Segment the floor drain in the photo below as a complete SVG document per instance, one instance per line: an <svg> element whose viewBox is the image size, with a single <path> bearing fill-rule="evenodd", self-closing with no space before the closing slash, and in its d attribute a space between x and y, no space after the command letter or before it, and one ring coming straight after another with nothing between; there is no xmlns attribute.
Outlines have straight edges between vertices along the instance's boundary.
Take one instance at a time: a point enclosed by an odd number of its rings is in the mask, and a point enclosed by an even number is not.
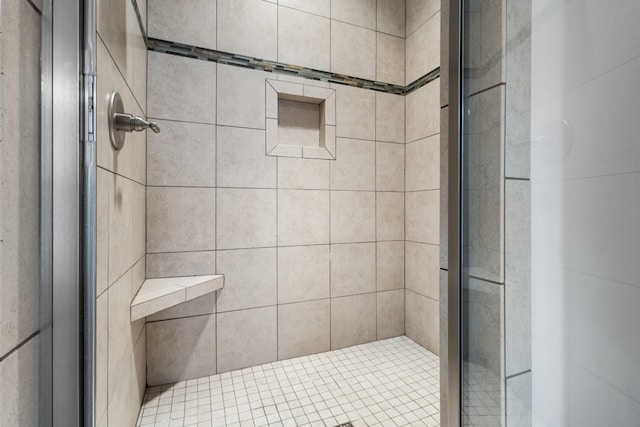
<svg viewBox="0 0 640 427"><path fill-rule="evenodd" d="M350 422L345 422L347 423L343 423L336 426L337 427L353 427L353 424Z"/></svg>

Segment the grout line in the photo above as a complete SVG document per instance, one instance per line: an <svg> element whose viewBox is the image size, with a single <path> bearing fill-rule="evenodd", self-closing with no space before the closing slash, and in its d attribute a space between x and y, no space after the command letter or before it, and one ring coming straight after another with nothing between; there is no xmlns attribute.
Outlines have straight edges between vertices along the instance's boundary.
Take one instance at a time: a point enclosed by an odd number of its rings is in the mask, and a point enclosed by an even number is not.
<svg viewBox="0 0 640 427"><path fill-rule="evenodd" d="M4 361L21 348L40 333L40 330L37 330L15 346L6 353L4 355L0 356L0 362Z"/></svg>
<svg viewBox="0 0 640 427"><path fill-rule="evenodd" d="M470 98L477 95L483 94L483 93L491 91L491 90L499 87L504 86L506 87L506 83L502 82L495 84L485 88L477 91L467 96L469 97L466 98Z"/></svg>
<svg viewBox="0 0 640 427"><path fill-rule="evenodd" d="M131 84L120 68L120 66L113 56L109 47L105 41L103 40L101 35L97 31L96 36L96 43L99 44L101 43L104 47L108 55L108 58L111 62L124 82L125 86L130 93L136 105L142 112L145 118L147 113L146 104L146 96L145 99L145 108L142 108L136 92L132 88ZM145 77L145 81L148 81L147 77L148 73ZM148 58L147 60L147 66L148 64ZM147 89L145 86L145 90Z"/></svg>
<svg viewBox="0 0 640 427"><path fill-rule="evenodd" d="M261 247L253 247L231 248L211 249L199 250L177 251L154 252L146 253L145 255L183 254L217 252L249 250L274 249L277 246L265 246ZM371 241L348 242L326 243L295 245L281 245L280 248L290 248L309 247L337 245L371 244L376 243L375 239ZM404 242L404 240L394 239L390 240L379 240L380 243L394 243ZM440 246L436 244L409 241L412 243L434 246Z"/></svg>
<svg viewBox="0 0 640 427"><path fill-rule="evenodd" d="M148 48L147 38L148 40L148 35L146 30L144 24L140 10L137 0L131 0L132 5L134 9L139 26L139 28L145 44Z"/></svg>
<svg viewBox="0 0 640 427"><path fill-rule="evenodd" d="M505 377L505 380L513 379L526 374L529 373L533 372L531 371L533 370L530 369L514 374Z"/></svg>
<svg viewBox="0 0 640 427"><path fill-rule="evenodd" d="M405 37L407 40L410 36L414 34L421 28L425 25L433 18L438 14L441 13L441 9L439 8L431 15L427 18L417 27L409 34L406 34L406 17L405 20ZM406 15L406 7L405 9L405 17Z"/></svg>
<svg viewBox="0 0 640 427"><path fill-rule="evenodd" d="M412 289L407 289L404 291L409 292L410 292L423 297L431 300L437 302L439 302L439 300L434 298L430 296L425 295ZM405 294L406 296L406 293Z"/></svg>
<svg viewBox="0 0 640 427"><path fill-rule="evenodd" d="M31 0L25 0L34 10L40 17L41 19L42 17L42 12L39 7L34 4Z"/></svg>

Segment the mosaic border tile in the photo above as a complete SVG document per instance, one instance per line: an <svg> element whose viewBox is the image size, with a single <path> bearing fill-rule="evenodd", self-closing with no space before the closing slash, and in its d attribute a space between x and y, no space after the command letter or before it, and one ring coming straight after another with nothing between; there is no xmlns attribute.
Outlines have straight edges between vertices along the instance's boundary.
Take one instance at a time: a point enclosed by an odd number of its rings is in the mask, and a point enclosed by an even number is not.
<svg viewBox="0 0 640 427"><path fill-rule="evenodd" d="M148 50L152 51L236 66L270 72L292 75L308 79L351 86L371 90L400 95L406 95L418 89L440 77L440 66L405 86L376 81L288 64L230 53L206 48L148 37L139 8L137 0L131 0L139 25Z"/></svg>
<svg viewBox="0 0 640 427"><path fill-rule="evenodd" d="M146 37L148 50L163 53L235 66L269 72L292 75L308 79L351 86L371 90L400 95L407 95L441 76L439 67L424 75L407 86L396 85L388 83L369 80L351 76L319 70L257 58L246 56L169 41Z"/></svg>

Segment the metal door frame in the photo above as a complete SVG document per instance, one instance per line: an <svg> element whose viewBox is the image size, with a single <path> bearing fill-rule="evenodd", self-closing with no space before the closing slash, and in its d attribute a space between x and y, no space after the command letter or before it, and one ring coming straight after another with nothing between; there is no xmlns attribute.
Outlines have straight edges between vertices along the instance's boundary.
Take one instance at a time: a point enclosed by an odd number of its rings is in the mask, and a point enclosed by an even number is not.
<svg viewBox="0 0 640 427"><path fill-rule="evenodd" d="M42 7L41 98L41 296L40 386L40 426L95 426L94 404L95 388L95 257L96 250L95 119L95 39L96 35L95 0L45 0Z"/></svg>
<svg viewBox="0 0 640 427"><path fill-rule="evenodd" d="M449 159L448 170L448 263L448 342L448 370L446 378L448 385L448 419L449 427L461 426L462 395L461 335L461 320L462 258L463 238L461 216L463 205L461 186L463 181L462 154L462 136L464 113L464 105L462 97L463 69L463 0L449 0L449 83L448 152Z"/></svg>

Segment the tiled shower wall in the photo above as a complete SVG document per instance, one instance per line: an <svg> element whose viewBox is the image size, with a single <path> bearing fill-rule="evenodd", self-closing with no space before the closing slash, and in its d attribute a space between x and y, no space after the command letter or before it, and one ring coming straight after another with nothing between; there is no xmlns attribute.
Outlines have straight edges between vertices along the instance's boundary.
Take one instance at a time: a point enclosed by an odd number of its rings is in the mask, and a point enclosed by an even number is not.
<svg viewBox="0 0 640 427"><path fill-rule="evenodd" d="M265 157L265 79L281 79L323 87L323 83L159 53L149 52L148 116L158 120L163 132L149 137L147 171L147 277L217 273L225 275L225 287L217 293L147 318L148 384L159 384L352 345L404 334L405 154L404 97L334 84L337 96L337 161ZM150 36L340 72L360 77L404 83L404 62L402 54L391 62L384 60L385 49L374 41L389 38L400 44L388 50L397 55L404 52L404 2L379 2L377 10L374 2L291 2L287 7L260 0L224 1L175 10L172 2L154 2L150 7Z"/></svg>
<svg viewBox="0 0 640 427"><path fill-rule="evenodd" d="M0 359L0 426L33 426L38 424L38 395L39 297L40 238L39 234L40 184L40 68L39 64L40 52L41 15L39 7L26 0L8 0L2 2L1 16L0 81L0 188L1 192L0 207Z"/></svg>
<svg viewBox="0 0 640 427"><path fill-rule="evenodd" d="M130 323L130 303L144 280L145 268L145 227L146 137L144 133L128 134L122 151L114 151L111 147L107 125L107 103L110 92L116 89L121 94L126 112L144 117L146 110L146 73L147 53L141 29L131 0L106 1L99 0L97 14L98 25L97 60L97 199L97 279L96 422L98 426L125 426L134 424L146 386L145 321ZM147 2L138 0L137 4L144 20Z"/></svg>
<svg viewBox="0 0 640 427"><path fill-rule="evenodd" d="M465 325L465 360L493 372L498 385L495 398L499 406L497 416L508 425L531 426L531 372L530 217L530 106L531 0L497 0L472 5L467 16L469 44L475 54L470 56L469 101L470 118L465 136L469 149L469 160L465 167L470 181L465 183L470 247L465 247L466 267L470 277L463 303L466 317L473 321ZM447 132L449 108L448 89L448 27L447 18L442 21L442 106L441 195L441 253L440 257L442 338L441 343L441 425L447 425L447 306L446 293L448 275L447 236ZM468 424L482 423L484 414L475 419L471 410ZM467 387L470 393L483 386L481 382ZM443 0L443 12L448 12L449 2Z"/></svg>
<svg viewBox="0 0 640 427"><path fill-rule="evenodd" d="M406 306L405 323L406 335L434 353L439 354L439 278L438 265L440 236L439 219L440 191L440 119L439 114L440 82L440 78L405 96L406 114L406 168L405 172L406 240L405 252ZM407 1L407 77L418 77L440 66L440 0L431 1Z"/></svg>

